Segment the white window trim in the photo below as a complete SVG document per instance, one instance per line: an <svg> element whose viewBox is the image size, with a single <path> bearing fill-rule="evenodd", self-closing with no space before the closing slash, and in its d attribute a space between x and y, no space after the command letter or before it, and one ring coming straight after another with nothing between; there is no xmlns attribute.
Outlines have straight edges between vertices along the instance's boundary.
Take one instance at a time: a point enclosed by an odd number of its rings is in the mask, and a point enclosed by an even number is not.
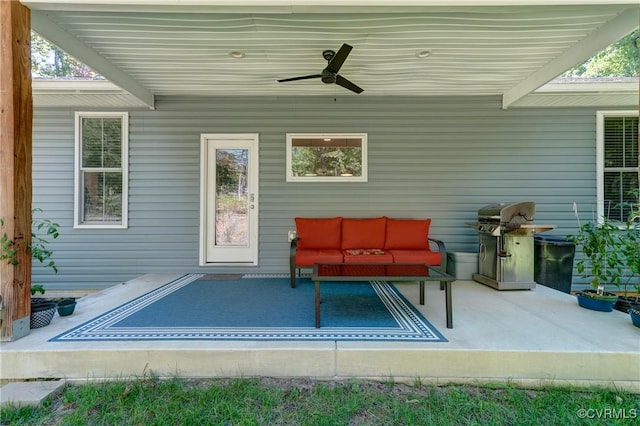
<svg viewBox="0 0 640 426"><path fill-rule="evenodd" d="M74 186L74 228L81 229L128 229L128 138L129 130L128 119L129 117L127 112L75 112L75 121ZM83 192L81 176L81 142L80 138L81 134L81 119L88 117L118 117L122 119L121 151L122 189L122 222L110 224L106 223L100 224L92 223L86 224L81 222L81 211L83 207Z"/></svg>
<svg viewBox="0 0 640 426"><path fill-rule="evenodd" d="M626 116L639 116L639 110L626 110L622 111L619 110L615 111L597 111L596 130L596 171L597 179L596 183L597 197L597 219L598 223L602 222L604 215L604 123L605 117Z"/></svg>
<svg viewBox="0 0 640 426"><path fill-rule="evenodd" d="M286 136L286 182L368 182L368 166L367 133L288 133ZM298 138L322 139L327 137L334 138L357 138L361 139L362 163L362 176L334 176L314 177L306 176L304 177L294 176L292 168L292 140Z"/></svg>

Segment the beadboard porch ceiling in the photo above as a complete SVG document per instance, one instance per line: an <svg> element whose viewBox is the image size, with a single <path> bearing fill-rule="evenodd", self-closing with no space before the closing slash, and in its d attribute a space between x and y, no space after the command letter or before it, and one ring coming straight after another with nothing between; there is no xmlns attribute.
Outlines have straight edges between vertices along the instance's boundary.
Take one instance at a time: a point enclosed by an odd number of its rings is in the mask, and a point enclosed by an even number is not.
<svg viewBox="0 0 640 426"><path fill-rule="evenodd" d="M90 67L152 109L156 95L200 96L288 96L305 95L358 96L426 95L437 96L500 95L505 109L576 64L580 63L638 27L640 6L636 0L333 0L187 0L179 2L163 0L22 0L32 13L32 29ZM279 83L278 79L319 73L328 64L322 56L322 50L338 50L344 42L354 47L339 73L363 88L364 92L358 95L334 84L324 84L318 79Z"/></svg>

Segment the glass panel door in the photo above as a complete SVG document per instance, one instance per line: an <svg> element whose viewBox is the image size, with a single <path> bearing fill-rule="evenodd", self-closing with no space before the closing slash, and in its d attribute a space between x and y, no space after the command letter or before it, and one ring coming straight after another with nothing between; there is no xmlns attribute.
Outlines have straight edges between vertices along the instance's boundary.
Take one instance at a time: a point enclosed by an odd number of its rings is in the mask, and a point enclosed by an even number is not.
<svg viewBox="0 0 640 426"><path fill-rule="evenodd" d="M258 265L258 135L219 135L202 135L201 184L201 247L200 264L242 264Z"/></svg>

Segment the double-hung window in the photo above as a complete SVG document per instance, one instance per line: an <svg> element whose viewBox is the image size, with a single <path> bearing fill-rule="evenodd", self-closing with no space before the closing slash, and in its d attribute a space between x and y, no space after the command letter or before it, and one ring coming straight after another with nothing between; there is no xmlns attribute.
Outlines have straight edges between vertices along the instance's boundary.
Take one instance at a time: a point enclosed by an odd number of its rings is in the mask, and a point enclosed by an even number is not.
<svg viewBox="0 0 640 426"><path fill-rule="evenodd" d="M633 207L637 205L639 188L638 137L639 122L637 109L636 111L611 111L597 112L597 164L598 174L597 179L598 217L603 217L615 221L626 222Z"/></svg>
<svg viewBox="0 0 640 426"><path fill-rule="evenodd" d="M75 118L75 169L74 226L78 228L127 228L128 136L128 114L121 112L77 112Z"/></svg>

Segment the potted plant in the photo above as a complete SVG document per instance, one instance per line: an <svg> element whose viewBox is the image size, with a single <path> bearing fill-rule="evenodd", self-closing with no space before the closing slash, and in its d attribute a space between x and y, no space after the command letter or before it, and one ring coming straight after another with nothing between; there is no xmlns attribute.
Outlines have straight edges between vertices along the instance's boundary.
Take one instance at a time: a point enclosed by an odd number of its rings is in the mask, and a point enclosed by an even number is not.
<svg viewBox="0 0 640 426"><path fill-rule="evenodd" d="M32 297L39 293L44 295L45 291L44 287L41 285L33 285L31 288L31 304L30 327L31 329L40 328L49 325L56 311L57 303L52 300L39 297Z"/></svg>
<svg viewBox="0 0 640 426"><path fill-rule="evenodd" d="M619 227L605 218L601 224L588 222L580 226L577 235L569 235L568 239L581 248L583 256L576 264L577 272L591 278L590 283L591 288L577 293L578 305L589 309L608 312L613 310L613 306L618 298L616 294L605 291L605 285L619 286L622 279L623 268L622 264L623 258L620 248Z"/></svg>
<svg viewBox="0 0 640 426"><path fill-rule="evenodd" d="M59 234L59 225L47 219L33 219L32 237L31 242L27 248L31 255L32 259L36 260L44 266L50 268L56 273L58 270L54 260L52 259L53 251L48 248L48 238L58 238ZM37 284L31 285L31 324L30 328L39 328L48 325L52 319L57 307L57 302L52 300L39 297L32 297L39 293L44 295L45 291L44 286ZM13 265L17 265L17 251L16 246L17 242L9 238L5 231L0 237L0 260L4 260ZM4 220L0 219L0 226L4 226ZM34 209L34 212L42 210Z"/></svg>
<svg viewBox="0 0 640 426"><path fill-rule="evenodd" d="M640 227L630 222L625 230L620 236L621 252L626 270L629 275L623 284L623 294L618 299L616 303L616 309L626 313L630 308L640 304ZM627 290L631 282L634 282L630 285L635 289L635 292Z"/></svg>
<svg viewBox="0 0 640 426"><path fill-rule="evenodd" d="M630 193L636 201L632 203L626 229L624 233L620 235L622 246L622 252L625 263L624 262L629 277L624 284L624 292L622 297L619 297L615 308L623 312L628 312L634 325L640 328L640 190L636 189ZM635 295L628 294L627 287L629 281L634 281Z"/></svg>
<svg viewBox="0 0 640 426"><path fill-rule="evenodd" d="M67 298L62 298L58 300L57 305L57 311L60 316L66 316L71 315L74 311L75 307L77 303L75 297L65 297Z"/></svg>
<svg viewBox="0 0 640 426"><path fill-rule="evenodd" d="M52 259L53 251L48 246L49 242L47 238L58 238L59 234L59 225L47 219L33 219L33 224L32 239L29 248L32 258L40 263L44 266L52 269L56 274L58 270L54 260ZM49 324L55 313L58 303L54 300L31 297L31 328L38 328ZM31 288L32 297L37 291L44 295L45 291L42 285L35 284Z"/></svg>
<svg viewBox="0 0 640 426"><path fill-rule="evenodd" d="M628 312L632 321L633 325L637 327L640 327L640 306L636 305L634 306L636 307L631 307Z"/></svg>

